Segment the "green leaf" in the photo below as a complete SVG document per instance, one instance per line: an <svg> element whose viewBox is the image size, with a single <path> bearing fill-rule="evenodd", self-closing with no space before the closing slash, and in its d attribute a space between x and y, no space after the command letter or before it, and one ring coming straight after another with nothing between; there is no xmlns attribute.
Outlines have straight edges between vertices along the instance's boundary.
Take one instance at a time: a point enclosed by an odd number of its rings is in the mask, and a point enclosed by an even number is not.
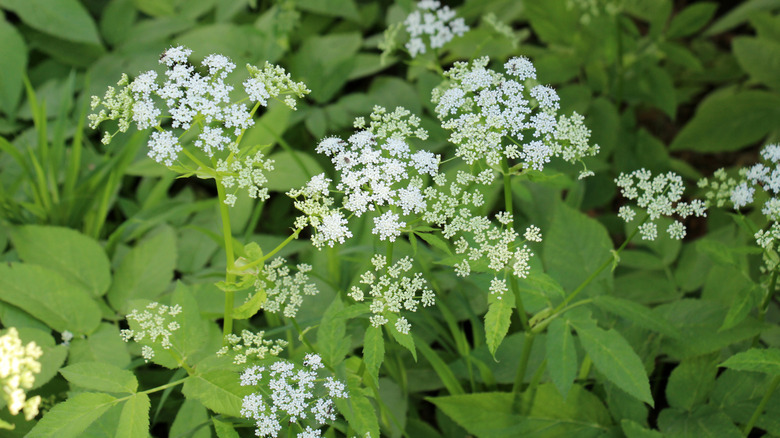
<svg viewBox="0 0 780 438"><path fill-rule="evenodd" d="M666 387L666 394L667 400L672 407L690 410L696 405L705 403L714 385L717 372L717 355L708 355L683 360L672 372Z"/></svg>
<svg viewBox="0 0 780 438"><path fill-rule="evenodd" d="M190 362L192 358L200 353L208 339L208 323L201 315L198 302L191 289L191 287L177 280L177 285L171 297L171 305L177 304L181 307L182 311L177 317L180 327L178 330L174 331L171 337L171 342L182 356L182 360ZM213 351L208 351L207 355L213 354Z"/></svg>
<svg viewBox="0 0 780 438"><path fill-rule="evenodd" d="M419 237L427 243L433 247L437 248L449 255L453 255L446 241L440 237L436 235L429 233L414 233Z"/></svg>
<svg viewBox="0 0 780 438"><path fill-rule="evenodd" d="M777 74L780 69L780 43L768 39L747 37L737 37L732 40L732 48L738 62L743 70L750 74L752 78L780 92L780 75Z"/></svg>
<svg viewBox="0 0 780 438"><path fill-rule="evenodd" d="M334 300L324 313L317 332L317 350L321 354L324 361L333 368L341 362L350 350L351 340L346 334L346 320L338 315L344 308L344 304L337 295Z"/></svg>
<svg viewBox="0 0 780 438"><path fill-rule="evenodd" d="M749 0L742 3L738 6L732 9L706 30L703 36L710 36L724 32L745 22L750 17L758 12L771 10L780 7L780 0Z"/></svg>
<svg viewBox="0 0 780 438"><path fill-rule="evenodd" d="M16 306L44 322L50 327L60 332L68 330L76 334L89 333L97 327L101 318L101 313L98 306L86 290L71 283L56 272L40 266L18 263L0 264L0 299Z"/></svg>
<svg viewBox="0 0 780 438"><path fill-rule="evenodd" d="M285 192L293 188L298 188L304 186L312 176L325 172L315 158L311 155L300 151L285 151L270 155L268 158L274 160L274 170L267 172L268 183L265 183L269 190L276 191Z"/></svg>
<svg viewBox="0 0 780 438"><path fill-rule="evenodd" d="M512 297L507 295L499 299L492 298L489 306L488 311L485 315L485 334L488 348L495 361L495 353L508 332L510 326L512 313L514 306Z"/></svg>
<svg viewBox="0 0 780 438"><path fill-rule="evenodd" d="M139 11L152 17L168 16L173 15L175 11L174 6L174 0L132 0L132 2Z"/></svg>
<svg viewBox="0 0 780 438"><path fill-rule="evenodd" d="M302 2L297 5L300 9L328 16L342 17L353 21L360 22L360 14L354 1L355 0L307 0L306 2Z"/></svg>
<svg viewBox="0 0 780 438"><path fill-rule="evenodd" d="M30 438L78 438L84 430L115 403L116 398L110 395L102 393L80 393L63 402L57 404L48 412L42 418L26 437Z"/></svg>
<svg viewBox="0 0 780 438"><path fill-rule="evenodd" d="M110 263L103 249L97 241L72 229L61 227L28 225L13 228L11 235L12 241L21 259L28 263L40 265L56 271L71 282L81 285L95 297L102 296L108 289L111 283Z"/></svg>
<svg viewBox="0 0 780 438"><path fill-rule="evenodd" d="M719 366L742 371L750 371L766 373L772 376L776 376L780 375L780 349L775 348L763 349L754 348L744 352L736 354L719 365Z"/></svg>
<svg viewBox="0 0 780 438"><path fill-rule="evenodd" d="M381 328L369 326L366 331L363 346L363 359L366 365L367 372L372 379L374 384L378 386L379 382L378 375L379 369L383 361L385 352L384 345L384 338Z"/></svg>
<svg viewBox="0 0 780 438"><path fill-rule="evenodd" d="M647 429L638 423L624 418L621 422L621 430L625 433L627 438L662 438L665 436L658 431Z"/></svg>
<svg viewBox="0 0 780 438"><path fill-rule="evenodd" d="M609 413L599 398L579 385L574 385L565 401L561 396L558 390L550 383L540 384L537 389L531 409L521 424L506 431L515 431L513 435L505 434L499 435L495 438L511 436L525 437L530 436L551 438L555 437L598 436L612 423Z"/></svg>
<svg viewBox="0 0 780 438"><path fill-rule="evenodd" d="M149 433L149 419L150 401L149 396L143 393L133 394L125 403L120 416L115 438L127 438L146 437Z"/></svg>
<svg viewBox="0 0 780 438"><path fill-rule="evenodd" d="M685 37L693 34L705 26L713 17L718 7L717 3L707 2L703 2L689 6L679 13L674 15L666 32L666 38L671 39Z"/></svg>
<svg viewBox="0 0 780 438"><path fill-rule="evenodd" d="M568 322L559 318L552 321L548 327L546 339L546 351L547 369L551 379L565 401L576 377L578 362L578 357Z"/></svg>
<svg viewBox="0 0 780 438"><path fill-rule="evenodd" d="M131 358L126 345L121 339L118 326L104 322L100 324L97 330L87 336L86 339L77 338L72 340L71 343L68 356L70 364L82 362L93 362L95 361L108 363L120 368L124 368L130 364Z"/></svg>
<svg viewBox="0 0 780 438"><path fill-rule="evenodd" d="M727 415L711 406L700 406L692 412L688 412L673 408L663 409L658 418L658 426L664 437L669 438L700 438L704 437L731 438L742 438L742 434Z"/></svg>
<svg viewBox="0 0 780 438"><path fill-rule="evenodd" d="M212 356L198 363L194 373L185 382L181 391L186 397L197 400L206 407L217 413L229 415L236 417L241 417L240 413L243 397L251 393L251 387L241 387L238 371L227 356L218 357Z"/></svg>
<svg viewBox="0 0 780 438"><path fill-rule="evenodd" d="M475 393L434 397L426 397L426 400L432 403L454 421L473 435L481 437L495 436L496 432L510 427L518 423L523 418L513 412L514 394L502 392L488 392L486 393Z"/></svg>
<svg viewBox="0 0 780 438"><path fill-rule="evenodd" d="M710 153L714 152L735 151L759 141L777 127L777 121L780 117L780 95L756 90L748 90L732 94L722 93L707 98L699 106L693 118L677 135L670 146L671 151L687 150Z"/></svg>
<svg viewBox="0 0 780 438"><path fill-rule="evenodd" d="M434 370L451 395L455 395L464 394L465 392L463 388L458 381L453 372L451 367L447 365L431 347L426 344L423 340L419 339L418 345L417 347L421 353L428 361L432 366Z"/></svg>
<svg viewBox="0 0 780 438"><path fill-rule="evenodd" d="M375 409L363 390L362 379L358 373L361 367L362 361L356 357L351 357L345 361L347 374L346 379L346 384L348 395L347 399L341 398L335 400L336 405L344 416L351 428L357 432L357 436L380 436L379 425Z"/></svg>
<svg viewBox="0 0 780 438"><path fill-rule="evenodd" d="M210 415L205 407L198 401L191 399L185 399L178 411L169 432L170 437L208 438L212 437L208 425ZM217 420L216 416L211 418L214 422L215 428L219 437L221 437L218 423L223 427L228 427L232 430L230 423L225 423Z"/></svg>
<svg viewBox="0 0 780 438"><path fill-rule="evenodd" d="M218 438L239 438L238 434L231 423L220 421L216 417L212 417L212 421L216 433Z"/></svg>
<svg viewBox="0 0 780 438"><path fill-rule="evenodd" d="M304 81L312 91L310 95L316 102L323 103L332 99L347 82L349 74L353 69L355 64L355 55L360 48L362 40L360 33L337 33L323 36L316 34L303 42L292 59L291 68L294 77Z"/></svg>
<svg viewBox="0 0 780 438"><path fill-rule="evenodd" d="M6 115L10 115L14 114L22 95L23 85L23 76L27 66L28 57L27 54L27 48L23 39L14 26L10 25L6 20L0 18L0 41L4 41L0 47L0 108Z"/></svg>
<svg viewBox="0 0 780 438"><path fill-rule="evenodd" d="M143 298L153 299L163 292L168 286L172 278L176 262L176 252L175 235L171 227L165 227L157 234L144 240L125 255L115 272L113 283L107 295L108 301L114 309L123 312L127 311L127 300Z"/></svg>
<svg viewBox="0 0 780 438"><path fill-rule="evenodd" d="M721 326L718 331L726 330L736 326L747 318L751 311L759 302L758 296L762 291L760 286L754 283L745 281L745 288L731 292L737 294Z"/></svg>
<svg viewBox="0 0 780 438"><path fill-rule="evenodd" d="M37 30L71 41L101 45L101 43L96 26L88 12L78 0L0 0L0 6L16 13L24 23Z"/></svg>
<svg viewBox="0 0 780 438"><path fill-rule="evenodd" d="M190 30L176 37L176 43L186 46L193 50L194 56L204 57L212 53L220 53L236 61L241 60L268 60L272 62L278 55L279 48L275 39L271 38L262 31L249 24L239 25L231 23L215 23L195 26L191 24L187 26ZM298 77L293 80L300 80Z"/></svg>
<svg viewBox="0 0 780 438"><path fill-rule="evenodd" d="M588 353L595 366L607 379L632 396L653 406L654 402L650 390L649 381L643 363L625 339L616 331L612 329L606 331L600 328L591 319L572 319L568 321L574 326L584 350Z"/></svg>
<svg viewBox="0 0 780 438"><path fill-rule="evenodd" d="M102 362L82 362L62 368L60 372L71 384L86 389L104 392L135 393L138 387L138 382L134 374L130 371L121 369L115 366Z"/></svg>
<svg viewBox="0 0 780 438"><path fill-rule="evenodd" d="M250 299L241 305L233 309L233 318L237 320L248 319L254 316L260 309L262 305L266 302L267 296L265 290L263 289L255 292Z"/></svg>
<svg viewBox="0 0 780 438"><path fill-rule="evenodd" d="M670 322L655 314L648 308L632 301L610 296L599 296L594 299L595 304L605 310L621 317L639 326L673 338L681 338L681 333Z"/></svg>
<svg viewBox="0 0 780 438"><path fill-rule="evenodd" d="M557 280L564 289L573 290L594 272L610 254L613 247L612 242L603 226L597 221L560 202L555 209L554 215L545 236L542 257L548 275ZM610 270L606 269L582 292L587 295L596 294L603 287L603 283L611 284L612 279Z"/></svg>
<svg viewBox="0 0 780 438"><path fill-rule="evenodd" d="M386 315L388 322L385 327L398 344L410 351L415 361L417 360L417 357L414 339L411 333L405 334L399 332L396 328L396 323L398 320L398 315L394 313L391 313Z"/></svg>

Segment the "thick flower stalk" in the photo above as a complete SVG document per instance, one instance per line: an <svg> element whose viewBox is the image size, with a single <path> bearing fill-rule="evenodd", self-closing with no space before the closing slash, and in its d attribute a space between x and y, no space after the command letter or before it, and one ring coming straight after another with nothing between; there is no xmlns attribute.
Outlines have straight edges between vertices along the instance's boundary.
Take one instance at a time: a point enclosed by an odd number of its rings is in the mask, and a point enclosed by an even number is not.
<svg viewBox="0 0 780 438"><path fill-rule="evenodd" d="M0 339L0 382L2 386L2 396L11 414L16 415L23 410L26 421L32 420L38 413L38 408L42 398L38 396L27 398L26 391L32 388L36 374L40 373L41 365L38 360L43 354L42 349L34 342L23 345L16 328L10 327ZM0 425L4 423L0 420Z"/></svg>
<svg viewBox="0 0 780 438"><path fill-rule="evenodd" d="M333 399L347 397L345 385L332 377L318 378L318 372L323 366L320 356L308 353L304 359L304 367L300 367L286 360L279 360L268 366L253 366L246 368L240 377L241 385L257 387L258 391L243 398L241 412L243 416L254 421L256 426L255 435L261 437L277 437L285 424L291 429L296 424L301 431L295 437L300 438L313 438L321 436L320 426L336 419L336 409Z"/></svg>

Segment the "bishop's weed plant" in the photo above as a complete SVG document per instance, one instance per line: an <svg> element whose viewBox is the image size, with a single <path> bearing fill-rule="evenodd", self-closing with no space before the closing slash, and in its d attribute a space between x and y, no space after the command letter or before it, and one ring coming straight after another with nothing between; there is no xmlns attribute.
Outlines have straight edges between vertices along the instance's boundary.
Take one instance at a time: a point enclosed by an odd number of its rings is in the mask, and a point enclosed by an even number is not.
<svg viewBox="0 0 780 438"><path fill-rule="evenodd" d="M341 0L329 3L280 1L252 6L158 6L115 1L103 11L100 33L122 56L137 49L144 53L105 74L108 60L89 71L101 88L76 71L70 74L59 113L51 115L33 90L47 74L36 68L26 81L31 130L0 138L0 167L20 166L17 183L0 191L2 209L0 288L2 410L0 427L11 436L378 437L780 436L780 360L777 325L780 154L776 126L744 111L753 133L747 135L715 113L716 103L764 102L771 116L778 86L751 52L776 57L777 21L748 12L775 10L757 1L724 13L708 2L672 9L672 1L651 5L635 1L465 2L454 4L432 0L367 5ZM48 47L36 18L23 5L0 1L0 7L24 25L21 37L1 26L12 44ZM646 119L667 121L699 100L699 108L667 147ZM731 59L707 37L747 21L757 36L737 36ZM81 59L58 54L60 62L90 63L88 45L102 43L82 31L62 48L82 49ZM186 26L166 20L185 12L202 21L190 32L159 37L149 29ZM0 129L25 125L23 105L18 111L14 98L0 104ZM756 149L713 159L722 169L676 151L711 152L750 146ZM83 107L74 133L64 126L73 96ZM56 117L53 142L45 128ZM700 93L722 86L720 91L702 99ZM11 81L0 96L11 96Z"/></svg>

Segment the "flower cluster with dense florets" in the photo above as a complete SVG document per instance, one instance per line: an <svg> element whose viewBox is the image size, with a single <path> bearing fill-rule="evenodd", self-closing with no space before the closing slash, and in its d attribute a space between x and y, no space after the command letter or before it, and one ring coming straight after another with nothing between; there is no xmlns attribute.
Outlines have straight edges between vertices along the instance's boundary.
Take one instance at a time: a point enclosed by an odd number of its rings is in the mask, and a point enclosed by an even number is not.
<svg viewBox="0 0 780 438"><path fill-rule="evenodd" d="M16 328L10 327L0 339L0 383L3 387L0 392L12 415L17 415L20 411L24 412L25 419L29 421L37 415L41 400L41 396L27 397L26 390L31 389L34 383L35 377L41 370L41 365L38 360L44 352L35 342L23 343Z"/></svg>
<svg viewBox="0 0 780 438"><path fill-rule="evenodd" d="M311 271L311 265L301 263L296 266L297 271L293 274L283 258L277 257L269 263L264 265L255 283L256 293L265 293L267 298L262 305L262 309L274 313L282 313L285 317L294 318L303 302L303 297L315 295L320 293L315 284L311 282L307 273Z"/></svg>
<svg viewBox="0 0 780 438"><path fill-rule="evenodd" d="M651 172L645 169L640 169L627 174L621 173L614 181L621 190L622 196L630 200L636 200L638 207L644 211L647 217L639 227L639 232L643 240L655 240L658 234L657 225L655 221L661 217L669 217L676 215L683 220L692 215L699 217L706 217L706 206L703 201L695 199L690 202L681 201L684 190L684 185L681 177L673 172L652 176ZM686 227L681 221L675 220L668 226L667 231L671 238L680 240L686 236ZM618 216L626 222L631 222L636 216L636 211L628 205L620 207Z"/></svg>
<svg viewBox="0 0 780 438"><path fill-rule="evenodd" d="M318 370L324 368L320 356L313 354L307 354L303 361L304 367L300 367L286 360L279 360L268 366L253 366L246 369L240 376L241 386L259 386L261 391L243 397L241 415L254 421L256 426L255 435L262 437L276 437L282 429L283 425L297 423L304 432L296 434L297 438L312 438L321 436L320 426L336 419L336 409L333 399L348 397L345 385L332 377L318 378Z"/></svg>
<svg viewBox="0 0 780 438"><path fill-rule="evenodd" d="M371 261L374 267L374 271L367 271L360 276L360 282L362 286L356 285L351 288L349 296L356 301L361 302L365 300L371 301L370 309L373 314L370 318L371 325L375 327L381 327L389 322L389 317L395 320L394 326L399 333L408 334L411 327L410 323L400 314L401 310L416 311L420 302L424 307L431 306L435 303L435 294L427 287L426 282L421 273L407 274L412 269L412 261L408 256L398 260L395 264L389 265L386 257L381 255L374 255Z"/></svg>
<svg viewBox="0 0 780 438"><path fill-rule="evenodd" d="M403 24L411 39L404 45L413 58L420 54L424 54L429 49L438 49L450 41L456 36L463 36L469 29L462 18L456 17L456 13L447 6L442 6L438 0L422 0L417 3L417 9L408 15Z"/></svg>
<svg viewBox="0 0 780 438"><path fill-rule="evenodd" d="M497 166L502 159L519 160L524 169L542 170L552 157L560 157L569 162L581 161L585 157L595 155L599 150L598 145L589 145L590 132L583 123L583 117L575 112L571 116L559 115L559 97L555 90L547 86L535 84L536 72L532 63L524 57L510 59L505 65L506 75L487 68L489 58L483 57L470 63L458 62L444 74L448 80L444 86L434 89L432 99L436 106L435 111L445 129L451 131L449 140L457 146L456 154L469 164L485 159L488 165ZM593 174L585 169L579 176L588 176Z"/></svg>
<svg viewBox="0 0 780 438"><path fill-rule="evenodd" d="M216 352L217 356L232 355L234 364L243 364L250 360L262 360L269 356L277 356L288 345L287 341L278 339L270 340L264 338L264 331L254 333L248 330L243 330L240 336L235 334L228 334L225 338L226 344Z"/></svg>
<svg viewBox="0 0 780 438"><path fill-rule="evenodd" d="M177 305L169 306L161 304L157 302L152 302L146 306L143 310L134 309L126 317L130 328L121 330L120 335L125 342L132 340L146 343L142 347L142 356L147 362L153 358L155 353L151 345L158 345L164 349L168 349L172 348L172 344L170 340L172 333L180 328L179 324L175 319L178 314L182 311L181 306Z"/></svg>

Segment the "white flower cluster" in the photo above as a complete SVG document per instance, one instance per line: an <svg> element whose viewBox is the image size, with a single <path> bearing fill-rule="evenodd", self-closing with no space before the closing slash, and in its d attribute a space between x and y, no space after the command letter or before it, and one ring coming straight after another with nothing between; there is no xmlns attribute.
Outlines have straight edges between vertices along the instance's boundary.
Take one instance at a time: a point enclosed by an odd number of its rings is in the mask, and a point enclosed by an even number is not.
<svg viewBox="0 0 780 438"><path fill-rule="evenodd" d="M505 65L506 75L488 69L489 58L484 57L475 60L471 63L458 62L444 74L449 80L444 87L433 89L432 100L436 105L435 110L444 128L451 131L449 140L457 146L456 155L471 164L484 158L489 165L497 165L504 157L522 162L524 168L542 170L552 157L560 157L569 162L581 161L584 157L596 155L599 150L598 145L589 145L590 131L583 125L583 117L575 112L570 116L556 116L560 107L559 98L554 89L543 85L526 86L526 82L535 82L536 74L533 64L525 57L510 59ZM583 175L590 175L586 168Z"/></svg>
<svg viewBox="0 0 780 438"><path fill-rule="evenodd" d="M34 342L23 345L16 328L12 327L0 338L0 382L3 388L0 392L12 415L16 415L22 410L27 421L31 420L37 415L41 397L36 396L27 399L26 390L32 388L36 374L40 373L41 365L38 360L43 354L42 349Z"/></svg>
<svg viewBox="0 0 780 438"><path fill-rule="evenodd" d="M512 215L506 212L501 212L495 217L503 226L498 228L490 222L489 218L482 216L474 216L466 209L462 209L460 214L444 227L444 237L454 241L456 254L464 255L462 259L454 265L455 271L458 276L468 276L472 270L472 265L487 262L487 268L496 274L491 283L490 291L499 299L507 289L505 279L500 279L499 275L509 273L519 278L526 278L530 271L530 260L534 255L524 242L517 243L519 235L512 226L513 220ZM525 230L524 241L537 242L542 242L541 230L537 227L532 225Z"/></svg>
<svg viewBox="0 0 780 438"><path fill-rule="evenodd" d="M347 220L339 209L331 208L336 201L329 195L331 179L325 177L325 173L314 176L303 188L290 190L287 195L295 199L294 206L304 214L298 217L295 222L296 228L302 229L309 225L313 227L315 231L311 238L312 244L319 249L326 243L331 247L336 243L343 244L347 238L353 237L347 225Z"/></svg>
<svg viewBox="0 0 780 438"><path fill-rule="evenodd" d="M374 271L367 271L361 275L359 283L366 286L365 292L361 286L353 285L348 295L355 300L360 302L366 300L366 291L371 302L370 310L373 314L370 318L371 326L380 327L388 323L387 313L394 313L399 314L395 324L397 331L403 334L408 334L411 327L410 323L400 315L401 310L416 311L420 302L425 307L435 305L435 296L432 290L426 287L426 283L421 273L415 273L412 277L405 274L412 269L412 263L410 257L404 257L391 266L388 266L387 257L380 255L374 255L371 261L374 267Z"/></svg>
<svg viewBox="0 0 780 438"><path fill-rule="evenodd" d="M438 0L422 0L417 3L418 9L408 15L403 24L411 39L404 45L412 57L426 53L428 48L435 49L440 48L456 36L463 36L469 29L462 18L456 18L456 13L447 6L442 6Z"/></svg>
<svg viewBox="0 0 780 438"><path fill-rule="evenodd" d="M462 171L457 171L454 181L448 181L444 174L437 174L434 178L434 185L426 187L424 193L428 206L423 215L423 220L438 226L443 226L449 221L459 215L461 210L472 207L481 207L484 203L484 198L481 192L475 189L474 185L488 186L495 180L494 172L490 169L486 169L475 175Z"/></svg>
<svg viewBox="0 0 780 438"><path fill-rule="evenodd" d="M167 66L164 83L158 83L158 74L152 70L142 73L131 82L125 74L118 83L119 91L110 86L102 99L92 96L92 110L102 107L99 112L89 115L90 126L94 129L102 122L108 120L118 120L118 132L125 132L133 122L139 130L158 128L149 138L149 157L168 166L172 166L183 146L179 143L180 133L174 133L173 129L187 131L196 126L200 132L193 144L210 158L217 151L229 150L232 154L238 152L237 138L254 123L251 115L258 106L267 106L267 99L286 94L285 103L294 109L296 104L292 94L300 98L309 92L304 84L293 82L282 68L267 63L263 69L247 65L251 77L244 82L244 90L250 101L257 103L251 113L242 99L234 102L230 97L234 87L224 81L236 66L227 57L217 54L208 55L200 65L208 74L203 75L187 60L193 51L181 46L167 49L158 62ZM170 117L172 130L164 130L160 123ZM102 142L108 144L114 134L106 133Z"/></svg>
<svg viewBox="0 0 780 438"><path fill-rule="evenodd" d="M354 125L359 130L346 141L333 137L323 139L316 148L317 152L330 156L339 177L336 189L345 195L340 208L334 207L335 201L329 196L331 180L320 174L311 179L304 188L290 191L288 195L297 199L302 196L304 200L296 200L295 206L306 215L295 222L297 228L310 224L315 228L314 245L320 247L326 243L331 246L336 242L341 243L352 235L347 226L347 220L339 208L346 210L359 217L369 211L377 211L384 207L392 208L374 219L373 233L379 235L381 240L395 241L406 223L400 216L423 213L427 207L422 190L424 176L437 174L440 157L424 150L414 151L407 142L408 137L427 138L427 132L420 127L420 119L405 109L400 107L389 113L382 107L376 106L370 116L371 122L367 125L363 118L358 118Z"/></svg>
<svg viewBox="0 0 780 438"><path fill-rule="evenodd" d="M134 309L126 317L131 328L121 330L120 335L125 342L132 340L139 342L144 341L147 345L142 346L142 355L146 362L150 361L154 356L154 350L149 344L158 344L165 349L169 349L173 346L170 341L170 337L174 331L178 330L181 326L174 319L182 310L179 305L169 306L161 304L157 302L152 302L146 306L143 310Z"/></svg>
<svg viewBox="0 0 780 438"><path fill-rule="evenodd" d="M277 356L289 343L284 340L272 340L264 339L264 331L254 333L248 330L243 330L240 336L232 334L227 335L226 340L227 344L217 351L217 356L222 356L228 354L234 355L234 364L242 364L246 363L248 359L256 360L260 360L264 359L268 356Z"/></svg>
<svg viewBox="0 0 780 438"><path fill-rule="evenodd" d="M246 189L250 198L257 199L264 201L269 198L268 189L264 186L267 182L267 178L263 172L273 170L273 166L274 160L265 158L263 152L258 152L253 155L247 155L242 159L235 157L227 161L221 159L217 161L216 170L220 175L218 182L226 189L232 189L234 186L237 189ZM232 207L237 199L235 193L227 193L224 202Z"/></svg>
<svg viewBox="0 0 780 438"><path fill-rule="evenodd" d="M726 202L726 196L736 210L749 205L753 203L756 187L762 188L769 197L762 208L762 213L771 221L780 221L780 200L778 196L780 192L780 143L766 145L761 151L762 162L757 163L748 168L744 168L739 170L740 181L728 177L723 169L716 171L712 183L705 179L699 181L699 186L711 189L707 194L708 200L713 198L719 207L723 206Z"/></svg>
<svg viewBox="0 0 780 438"><path fill-rule="evenodd" d="M676 214L683 219L693 215L700 217L706 216L706 206L703 201L696 199L689 203L681 201L684 190L684 185L681 177L673 172L652 176L651 172L645 169L640 169L627 174L621 173L615 180L616 185L621 189L622 196L630 200L636 200L638 207L645 210L648 218L639 228L639 232L644 240L654 240L657 236L657 226L654 221L663 216L670 217ZM686 228L682 222L675 220L667 229L668 234L675 239L682 239L686 233ZM634 219L636 213L630 206L622 206L619 211L619 217L629 223Z"/></svg>
<svg viewBox="0 0 780 438"><path fill-rule="evenodd" d="M304 367L301 368L286 360L279 360L268 366L253 366L246 369L240 376L242 386L261 386L260 391L243 397L241 415L256 422L255 435L261 437L276 437L282 431L282 424L298 423L303 430L301 423L314 423L316 427L336 419L336 410L333 398L347 398L345 384L328 376L323 381L317 377L317 370L323 368L321 358L315 354L307 354L304 360ZM296 434L297 438L321 437L321 432L307 424L303 432Z"/></svg>
<svg viewBox="0 0 780 438"><path fill-rule="evenodd" d="M319 292L315 284L311 282L307 273L313 268L307 264L300 264L296 266L298 272L292 275L289 267L285 265L285 260L279 257L264 265L262 271L255 282L255 286L258 291L265 290L267 297L266 301L261 305L264 310L274 313L282 312L285 317L294 318L303 302L303 295L315 295Z"/></svg>

